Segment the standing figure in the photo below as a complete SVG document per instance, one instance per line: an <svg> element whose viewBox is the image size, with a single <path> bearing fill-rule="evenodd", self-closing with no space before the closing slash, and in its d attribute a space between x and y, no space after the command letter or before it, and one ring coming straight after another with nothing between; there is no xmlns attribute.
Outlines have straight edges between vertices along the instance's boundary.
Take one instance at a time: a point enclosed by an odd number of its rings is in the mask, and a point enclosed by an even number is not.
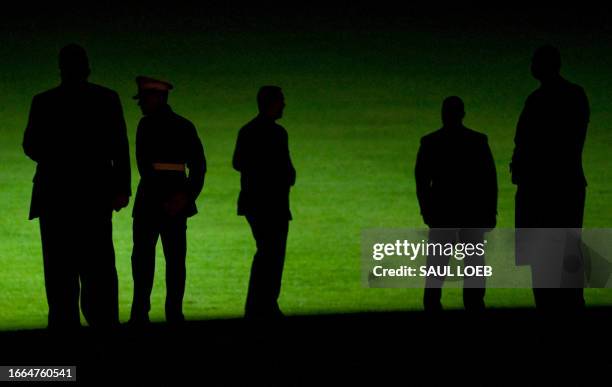
<svg viewBox="0 0 612 387"><path fill-rule="evenodd" d="M84 316L90 326L102 328L115 327L118 323L118 284L112 235L112 210L118 211L128 204L131 188L129 149L123 112L118 95L113 90L87 82L90 71L87 54L82 47L71 43L60 50L59 57L61 85L37 95L33 99L23 142L24 152L37 163L29 219L39 218L44 267L45 286L49 310L47 326L51 329L72 329L80 326L79 297Z"/></svg>
<svg viewBox="0 0 612 387"><path fill-rule="evenodd" d="M282 313L278 305L285 254L289 223L292 218L289 202L290 187L295 184L296 172L291 161L286 130L275 122L282 117L285 104L281 88L274 86L263 86L256 95L260 114L240 129L233 158L233 167L241 173L241 189L238 201L238 215L245 216L251 228L256 244L257 250L253 260L245 309L245 318L275 318L282 317Z"/></svg>
<svg viewBox="0 0 612 387"><path fill-rule="evenodd" d="M458 97L453 96L445 99L442 106L442 128L423 137L419 148L415 170L417 196L424 221L430 228L429 243L482 243L485 232L495 227L496 223L498 190L495 165L486 135L467 128L462 124L465 114L463 101ZM465 277L464 282L463 300L466 310L484 310L485 279L481 277ZM424 310L435 311L442 309L441 298L444 278L427 278L424 293ZM449 257L433 254L427 257L428 266L448 266ZM465 266L484 266L484 256L473 255L464 259Z"/></svg>
<svg viewBox="0 0 612 387"><path fill-rule="evenodd" d="M518 122L514 141L515 147L510 167L513 183L517 185L515 213L515 228L529 229L533 228L568 229L566 240L565 253L560 253L558 259L517 256L517 264L531 264L534 282L534 295L536 307L542 309L579 309L584 306L583 289L575 283L567 287L561 281L556 284L557 289L552 289L549 278L572 273L574 278L583 265L579 256L579 231L582 227L586 190L586 180L582 165L582 155L589 119L589 104L584 90L579 86L569 82L560 75L561 59L557 48L550 46L542 46L535 51L531 64L531 73L541 84L527 99ZM544 239L538 243L547 243ZM558 237L560 232L553 232Z"/></svg>
<svg viewBox="0 0 612 387"><path fill-rule="evenodd" d="M134 293L130 323L135 326L148 324L149 320L150 301L155 269L155 253L157 241L161 237L166 264L166 293L165 312L167 323L179 324L185 321L182 308L186 277L186 260L187 242L186 237L187 219L197 213L195 202L203 187L206 170L206 162L203 147L195 127L191 122L175 113L167 103L169 91L174 87L166 82L142 76L136 78L139 93L135 96L144 116L139 123L136 136L136 156L140 178L133 211L133 238L132 271L134 283Z"/></svg>

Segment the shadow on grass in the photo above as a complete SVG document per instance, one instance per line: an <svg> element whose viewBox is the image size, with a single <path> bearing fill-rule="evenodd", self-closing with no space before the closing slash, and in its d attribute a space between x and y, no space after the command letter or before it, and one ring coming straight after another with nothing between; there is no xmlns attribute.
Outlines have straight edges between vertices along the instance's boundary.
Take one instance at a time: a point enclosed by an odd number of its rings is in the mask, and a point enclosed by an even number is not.
<svg viewBox="0 0 612 387"><path fill-rule="evenodd" d="M612 308L588 308L580 314L544 315L532 309L498 309L479 314L470 314L460 310L445 311L437 314L418 312L402 312L293 316L274 322L260 322L232 319L189 321L178 328L157 322L145 329L136 330L125 325L111 333L98 333L86 327L71 335L38 330L0 332L2 347L1 365L76 365L78 381L114 382L120 379L175 382L187 378L218 382L222 384L240 384L256 381L269 385L322 384L317 382L335 377L345 381L359 381L400 376L405 372L432 373L437 378L447 378L451 368L478 367L521 369L520 365L528 365L545 359L582 359L584 354L609 348L612 338Z"/></svg>

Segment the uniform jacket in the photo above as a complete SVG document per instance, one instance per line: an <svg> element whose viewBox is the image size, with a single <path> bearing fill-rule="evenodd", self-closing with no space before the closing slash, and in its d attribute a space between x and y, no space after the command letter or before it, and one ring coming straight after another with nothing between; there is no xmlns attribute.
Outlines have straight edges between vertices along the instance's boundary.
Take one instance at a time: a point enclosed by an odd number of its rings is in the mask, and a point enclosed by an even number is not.
<svg viewBox="0 0 612 387"><path fill-rule="evenodd" d="M173 112L169 105L159 111L142 118L139 123L136 136L136 155L138 170L141 178L138 187L133 210L133 216L155 216L160 214L163 209L163 203L176 193L181 192L188 193L189 203L183 215L189 217L197 213L196 200L203 187L206 170L206 161L203 146L194 125L188 120ZM159 171L154 168L154 163L184 164L188 170L188 174L184 171Z"/></svg>

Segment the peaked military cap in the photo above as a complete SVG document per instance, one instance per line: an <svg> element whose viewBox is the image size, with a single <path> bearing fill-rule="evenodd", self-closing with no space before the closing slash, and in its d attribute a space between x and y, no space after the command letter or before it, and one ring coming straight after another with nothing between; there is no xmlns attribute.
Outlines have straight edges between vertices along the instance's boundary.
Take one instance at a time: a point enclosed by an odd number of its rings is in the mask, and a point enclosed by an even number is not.
<svg viewBox="0 0 612 387"><path fill-rule="evenodd" d="M138 88L138 93L132 98L136 99L140 98L140 97L143 92L154 91L167 92L173 89L173 85L168 82L144 76L136 76L136 81Z"/></svg>

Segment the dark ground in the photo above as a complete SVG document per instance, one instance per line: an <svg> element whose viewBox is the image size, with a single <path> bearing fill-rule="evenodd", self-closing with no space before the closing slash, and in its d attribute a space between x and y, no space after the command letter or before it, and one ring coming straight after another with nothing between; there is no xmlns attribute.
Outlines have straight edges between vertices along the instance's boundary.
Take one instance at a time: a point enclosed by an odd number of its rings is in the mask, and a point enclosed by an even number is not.
<svg viewBox="0 0 612 387"><path fill-rule="evenodd" d="M515 381L522 385L550 385L557 380L570 385L589 385L588 380L607 373L609 365L608 351L612 342L611 327L612 309L588 309L581 315L544 316L532 310L491 310L481 315L469 315L459 311L448 311L434 316L421 313L387 313L290 317L278 323L258 324L237 319L227 320L191 321L178 330L162 324L154 324L146 331L135 332L124 326L113 335L100 336L86 328L71 338L61 335L54 336L43 330L4 332L0 334L3 351L1 365L77 365L77 381L88 384L113 385L123 380L187 385L187 380L199 381L198 385L284 385L369 384L375 386L391 380L401 385L423 385L421 379L431 386L469 380L470 385L499 385ZM599 379L598 384L607 385L608 379Z"/></svg>

